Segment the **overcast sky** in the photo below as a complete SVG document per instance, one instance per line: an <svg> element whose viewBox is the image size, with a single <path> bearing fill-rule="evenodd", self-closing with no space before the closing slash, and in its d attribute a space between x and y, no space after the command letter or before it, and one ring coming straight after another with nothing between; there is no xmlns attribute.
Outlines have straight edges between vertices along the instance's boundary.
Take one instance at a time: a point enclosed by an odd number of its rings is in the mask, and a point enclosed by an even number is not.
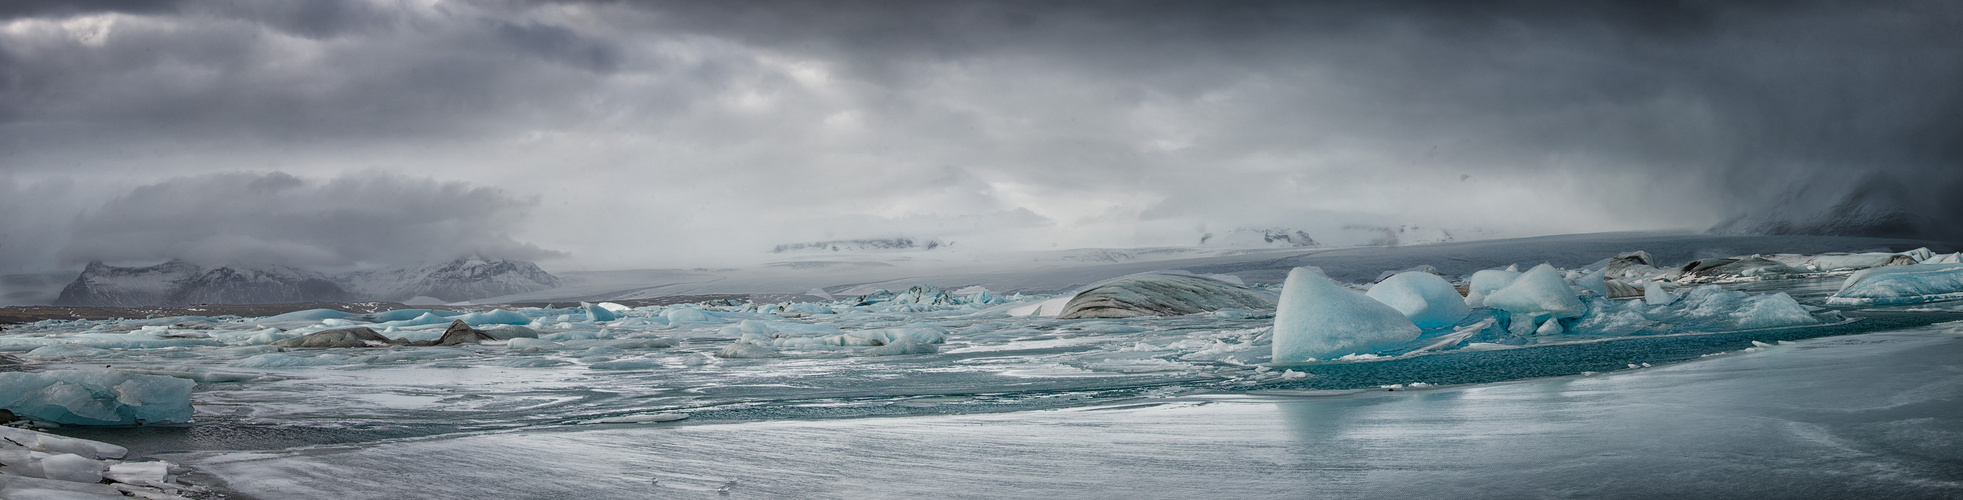
<svg viewBox="0 0 1963 500"><path fill-rule="evenodd" d="M1551 2L464 2L434 0L8 1L0 7L0 272L76 267L87 260L249 260L332 266L418 261L471 251L532 259L555 271L759 262L778 243L869 237L939 238L973 250L1190 245L1204 232L1273 225L1304 229L1322 241L1343 242L1345 224L1412 225L1490 236L1708 226L1757 209L1824 210L1851 183L1877 175L1906 180L1909 202L1963 220L1954 188L1963 187L1963 3Z"/></svg>

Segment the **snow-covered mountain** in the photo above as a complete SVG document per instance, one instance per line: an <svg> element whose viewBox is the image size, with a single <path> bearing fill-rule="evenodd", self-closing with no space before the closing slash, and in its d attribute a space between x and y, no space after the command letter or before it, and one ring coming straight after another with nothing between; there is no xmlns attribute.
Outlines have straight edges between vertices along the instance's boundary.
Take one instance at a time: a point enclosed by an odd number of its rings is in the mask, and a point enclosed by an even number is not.
<svg viewBox="0 0 1963 500"><path fill-rule="evenodd" d="M342 280L361 295L379 300L402 300L422 296L453 302L551 289L562 285L558 277L544 271L531 262L470 256L439 264L413 268L353 273L344 276Z"/></svg>
<svg viewBox="0 0 1963 500"><path fill-rule="evenodd" d="M181 289L181 283L200 273L199 266L179 260L172 260L158 265L146 267L115 267L92 261L77 278L62 290L54 304L61 305L121 306L126 307L165 304L168 298Z"/></svg>
<svg viewBox="0 0 1963 500"><path fill-rule="evenodd" d="M1930 218L1906 205L1905 200L1915 199L1907 186L1894 178L1871 176L1856 184L1824 211L1805 206L1809 193L1803 190L1764 210L1737 216L1710 228L1712 234L1808 235L1886 237L1924 237L1941 233Z"/></svg>
<svg viewBox="0 0 1963 500"><path fill-rule="evenodd" d="M121 306L180 305L206 303L236 304L374 300L398 301L424 296L452 302L550 289L560 285L560 279L529 262L472 256L426 266L331 274L279 265L230 264L207 269L178 259L150 267L116 267L93 261L56 299L56 305Z"/></svg>
<svg viewBox="0 0 1963 500"><path fill-rule="evenodd" d="M218 304L283 303L324 301L333 302L359 300L326 274L280 265L258 266L229 265L206 270L179 282L177 289L164 298L163 304Z"/></svg>

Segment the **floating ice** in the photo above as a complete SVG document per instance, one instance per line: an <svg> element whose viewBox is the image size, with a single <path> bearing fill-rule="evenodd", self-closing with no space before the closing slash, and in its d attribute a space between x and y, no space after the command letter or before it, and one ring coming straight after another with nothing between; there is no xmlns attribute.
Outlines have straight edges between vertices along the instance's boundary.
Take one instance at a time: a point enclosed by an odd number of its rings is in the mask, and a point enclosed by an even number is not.
<svg viewBox="0 0 1963 500"><path fill-rule="evenodd" d="M49 456L40 460L43 477L55 480L88 483L100 482L107 467L103 462L73 454L63 453Z"/></svg>
<svg viewBox="0 0 1963 500"><path fill-rule="evenodd" d="M512 340L520 338L536 338L540 335L536 330L522 325L498 325L481 330L495 340Z"/></svg>
<svg viewBox="0 0 1963 500"><path fill-rule="evenodd" d="M359 316L358 314L330 309L309 309L260 318L258 321L263 322L310 321L317 321L329 319L344 319Z"/></svg>
<svg viewBox="0 0 1963 500"><path fill-rule="evenodd" d="M377 324L381 327L404 327L437 325L449 324L453 319L432 313L425 313L410 319L393 321Z"/></svg>
<svg viewBox="0 0 1963 500"><path fill-rule="evenodd" d="M999 312L1014 317L1054 317L1061 313L1064 308L1075 295L1065 295L1031 303L1015 304L990 309L983 312Z"/></svg>
<svg viewBox="0 0 1963 500"><path fill-rule="evenodd" d="M1963 264L1925 264L1921 265L1891 266L1874 268L1858 272L1848 278L1839 290L1826 301L1831 305L1875 305L1916 303L1958 299L1963 297Z"/></svg>
<svg viewBox="0 0 1963 500"><path fill-rule="evenodd" d="M1748 256L1705 259L1688 263L1672 272L1676 279L1688 281L1711 281L1744 278L1758 278L1781 277L1806 272L1780 262L1757 255Z"/></svg>
<svg viewBox="0 0 1963 500"><path fill-rule="evenodd" d="M1274 322L1271 360L1275 363L1298 363L1356 353L1367 353L1395 346L1416 339L1422 331L1409 319L1396 309L1361 294L1344 289L1309 268L1294 268L1285 280Z"/></svg>
<svg viewBox="0 0 1963 500"><path fill-rule="evenodd" d="M390 345L397 342L379 334L367 327L355 327L316 332L298 337L271 342L270 345L282 347L305 348L337 348L376 347Z"/></svg>
<svg viewBox="0 0 1963 500"><path fill-rule="evenodd" d="M1477 271L1471 276L1465 301L1470 308L1485 307L1484 302L1486 296L1493 292L1510 284L1519 277L1520 273L1509 268L1508 270L1485 270Z"/></svg>
<svg viewBox="0 0 1963 500"><path fill-rule="evenodd" d="M1650 281L1646 283L1643 297L1643 301L1648 304L1654 306L1668 305L1676 300L1677 296L1668 291L1664 290L1659 282L1654 281Z"/></svg>
<svg viewBox="0 0 1963 500"><path fill-rule="evenodd" d="M1387 277L1371 288L1366 295L1398 310L1407 316L1421 329L1441 328L1455 324L1469 313L1465 300L1451 284L1438 275L1426 272L1409 271Z"/></svg>
<svg viewBox="0 0 1963 500"><path fill-rule="evenodd" d="M866 351L869 355L880 356L914 354L933 354L938 352L938 347L932 344L916 340L911 337L902 337L895 341Z"/></svg>
<svg viewBox="0 0 1963 500"><path fill-rule="evenodd" d="M121 446L95 441L49 434L32 430L0 426L0 450L9 445L21 447L27 451L52 454L65 453L96 459L119 459L125 457L129 450Z"/></svg>
<svg viewBox="0 0 1963 500"><path fill-rule="evenodd" d="M1095 283L1069 300L1057 318L1064 319L1095 318L1120 318L1144 316L1176 316L1229 308L1250 309L1266 309L1275 307L1276 298L1267 291L1250 288L1215 279L1189 275L1157 273L1147 273L1120 277Z"/></svg>
<svg viewBox="0 0 1963 500"><path fill-rule="evenodd" d="M619 319L618 315L613 310L586 302L581 302L580 306L587 314L591 321L599 322L612 321Z"/></svg>
<svg viewBox="0 0 1963 500"><path fill-rule="evenodd" d="M1570 318L1582 316L1587 309L1559 273L1551 265L1541 264L1522 274L1504 287L1493 291L1485 297L1484 304L1488 307L1506 311L1516 317L1516 321L1539 321L1549 318Z"/></svg>
<svg viewBox="0 0 1963 500"><path fill-rule="evenodd" d="M376 322L386 322L407 320L416 318L427 314L442 317L447 317L463 315L464 313L453 311L425 309L401 309L370 314L364 318Z"/></svg>
<svg viewBox="0 0 1963 500"><path fill-rule="evenodd" d="M462 320L471 325L509 324L514 325L525 325L531 323L533 319L520 313L499 309L490 311L465 314L453 318Z"/></svg>
<svg viewBox="0 0 1963 500"><path fill-rule="evenodd" d="M679 323L710 323L719 322L719 319L707 312L691 308L675 308L663 311L662 315L670 324Z"/></svg>
<svg viewBox="0 0 1963 500"><path fill-rule="evenodd" d="M192 418L189 396L195 382L181 378L132 374L110 370L90 369L53 371L30 373L0 372L0 409L7 409L20 416L63 424L82 425L128 425L148 423L185 423Z"/></svg>

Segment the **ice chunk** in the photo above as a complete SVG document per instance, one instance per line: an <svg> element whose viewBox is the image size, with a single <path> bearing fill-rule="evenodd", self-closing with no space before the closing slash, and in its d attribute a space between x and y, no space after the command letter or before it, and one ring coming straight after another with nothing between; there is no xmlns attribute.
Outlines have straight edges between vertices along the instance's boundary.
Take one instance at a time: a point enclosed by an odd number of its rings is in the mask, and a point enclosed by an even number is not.
<svg viewBox="0 0 1963 500"><path fill-rule="evenodd" d="M449 317L465 314L460 312L443 310L421 309L401 309L370 314L363 318L376 322L387 322L407 320L417 318L424 315L433 315L441 317Z"/></svg>
<svg viewBox="0 0 1963 500"><path fill-rule="evenodd" d="M465 314L454 318L462 320L471 325L507 324L512 325L525 325L532 322L532 318L519 313L500 309L489 311Z"/></svg>
<svg viewBox="0 0 1963 500"><path fill-rule="evenodd" d="M1677 328L1724 328L1747 329L1777 327L1813 324L1819 322L1806 309L1785 293L1753 296L1744 292L1725 290L1715 285L1705 285L1692 290L1672 305L1652 309L1647 316Z"/></svg>
<svg viewBox="0 0 1963 500"><path fill-rule="evenodd" d="M581 302L580 306L586 313L591 321L597 322L612 321L619 319L618 315L610 309L589 303Z"/></svg>
<svg viewBox="0 0 1963 500"><path fill-rule="evenodd" d="M518 325L498 325L490 328L482 329L483 332L495 340L511 340L519 338L537 338L539 335L537 331L529 327Z"/></svg>
<svg viewBox="0 0 1963 500"><path fill-rule="evenodd" d="M1619 254L1609 259L1608 263L1599 271L1608 279L1639 278L1660 274L1662 271L1654 266L1655 262L1652 256L1645 251L1638 250Z"/></svg>
<svg viewBox="0 0 1963 500"><path fill-rule="evenodd" d="M1782 263L1756 255L1748 256L1705 259L1688 263L1673 272L1678 279L1688 281L1707 281L1742 278L1756 278L1778 277L1805 272Z"/></svg>
<svg viewBox="0 0 1963 500"><path fill-rule="evenodd" d="M1465 301L1470 308L1485 307L1484 302L1486 296L1493 292L1510 284L1519 277L1520 273L1509 268L1508 270L1483 270L1475 272L1471 277Z"/></svg>
<svg viewBox="0 0 1963 500"><path fill-rule="evenodd" d="M562 349L562 345L552 341L535 338L515 338L510 340L507 346L508 350L527 352L535 352L554 351Z"/></svg>
<svg viewBox="0 0 1963 500"><path fill-rule="evenodd" d="M1470 312L1465 300L1451 284L1438 275L1426 272L1409 271L1390 276L1374 286L1365 294L1400 311L1422 329L1442 328L1455 324Z"/></svg>
<svg viewBox="0 0 1963 500"><path fill-rule="evenodd" d="M1485 306L1505 311L1517 317L1516 321L1529 321L1536 322L1548 318L1570 318L1582 316L1587 309L1557 270L1547 264L1541 264L1524 273L1503 288L1491 292L1484 300Z"/></svg>
<svg viewBox="0 0 1963 500"><path fill-rule="evenodd" d="M1015 304L1004 306L998 306L1001 312L1013 317L1054 317L1061 313L1064 307L1075 295L1066 295L1031 303ZM995 308L984 312L995 312Z"/></svg>
<svg viewBox="0 0 1963 500"><path fill-rule="evenodd" d="M117 482L142 485L154 482L161 483L169 479L169 462L159 461L151 461L147 462L123 462L110 465L107 473L102 476Z"/></svg>
<svg viewBox="0 0 1963 500"><path fill-rule="evenodd" d="M1963 264L1923 264L1921 265L1887 266L1860 271L1849 277L1835 294L1828 298L1827 303L1835 305L1870 305L1915 303L1959 299L1963 299Z"/></svg>
<svg viewBox="0 0 1963 500"><path fill-rule="evenodd" d="M88 425L129 425L147 423L181 423L190 421L192 414L189 396L195 382L181 378L132 374L109 370L91 369L52 371L32 373L0 372L0 407L21 416L63 424Z"/></svg>
<svg viewBox="0 0 1963 500"><path fill-rule="evenodd" d="M1228 308L1249 309L1266 309L1275 307L1276 297L1269 292L1237 285L1220 280L1189 275L1158 273L1147 273L1120 277L1098 282L1076 295L1067 302L1058 318L1063 319L1098 318L1120 318L1144 316L1167 316L1191 314Z"/></svg>
<svg viewBox="0 0 1963 500"><path fill-rule="evenodd" d="M10 445L22 447L28 451L51 454L68 453L96 459L119 459L125 457L129 450L121 446L95 441L54 435L27 429L0 426L0 446L0 450Z"/></svg>
<svg viewBox="0 0 1963 500"><path fill-rule="evenodd" d="M1343 289L1310 268L1295 268L1288 274L1278 303L1272 339L1272 363L1298 363L1356 353L1369 353L1415 340L1422 332L1410 319L1396 309L1361 294Z"/></svg>
<svg viewBox="0 0 1963 500"><path fill-rule="evenodd" d="M664 318L671 324L682 323L711 323L718 322L718 318L704 311L690 308L676 308L667 310L662 313Z"/></svg>
<svg viewBox="0 0 1963 500"><path fill-rule="evenodd" d="M223 344L211 340L192 338L167 338L141 333L114 334L106 333L91 333L69 336L62 339L66 342L92 347L110 349L143 349L194 346L219 346Z"/></svg>
<svg viewBox="0 0 1963 500"><path fill-rule="evenodd" d="M425 313L410 319L385 322L379 325L383 327L408 327L417 326L440 325L449 323L453 320L443 316L432 313Z"/></svg>
<svg viewBox="0 0 1963 500"><path fill-rule="evenodd" d="M938 352L938 347L932 344L916 340L910 337L902 337L896 341L868 350L868 354L876 356L902 355L909 354L933 354Z"/></svg>
<svg viewBox="0 0 1963 500"><path fill-rule="evenodd" d="M1597 272L1584 275L1576 281L1576 285L1588 290L1595 292L1596 296L1605 297L1610 297L1610 291L1605 277L1605 273Z"/></svg>
<svg viewBox="0 0 1963 500"><path fill-rule="evenodd" d="M298 337L271 342L270 345L297 348L337 348L374 347L390 345L397 342L379 334L367 327L355 327L321 331Z"/></svg>
<svg viewBox="0 0 1963 500"><path fill-rule="evenodd" d="M1732 320L1737 328L1746 329L1778 327L1811 324L1819 322L1804 307L1784 292L1766 295L1754 296L1744 300L1739 309L1732 314Z"/></svg>
<svg viewBox="0 0 1963 500"><path fill-rule="evenodd" d="M256 321L263 322L306 321L319 321L329 319L344 319L359 316L358 314L330 309L309 309L260 318Z"/></svg>
<svg viewBox="0 0 1963 500"><path fill-rule="evenodd" d="M86 483L93 483L100 482L107 467L102 462L70 453L62 453L46 457L40 460L43 476L48 479Z"/></svg>
<svg viewBox="0 0 1963 500"><path fill-rule="evenodd" d="M42 359L61 359L94 358L114 355L111 351L89 347L67 344L51 344L31 350L20 355L25 358Z"/></svg>
<svg viewBox="0 0 1963 500"><path fill-rule="evenodd" d="M1659 282L1654 281L1646 282L1643 298L1644 302L1650 305L1655 306L1667 305L1676 301L1677 296L1668 291L1664 290Z"/></svg>

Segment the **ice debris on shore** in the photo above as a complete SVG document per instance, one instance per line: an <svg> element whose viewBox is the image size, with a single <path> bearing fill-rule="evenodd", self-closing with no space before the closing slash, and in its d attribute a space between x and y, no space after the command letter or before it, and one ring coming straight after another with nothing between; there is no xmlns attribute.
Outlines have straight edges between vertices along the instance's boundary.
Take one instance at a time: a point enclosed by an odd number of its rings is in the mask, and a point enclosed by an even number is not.
<svg viewBox="0 0 1963 500"><path fill-rule="evenodd" d="M201 487L179 483L176 476L188 471L169 462L159 461L123 461L129 451L121 446L89 440L65 437L32 430L0 426L0 499L56 498L121 498L132 497L162 500L184 499L186 494L204 495L209 492Z"/></svg>

